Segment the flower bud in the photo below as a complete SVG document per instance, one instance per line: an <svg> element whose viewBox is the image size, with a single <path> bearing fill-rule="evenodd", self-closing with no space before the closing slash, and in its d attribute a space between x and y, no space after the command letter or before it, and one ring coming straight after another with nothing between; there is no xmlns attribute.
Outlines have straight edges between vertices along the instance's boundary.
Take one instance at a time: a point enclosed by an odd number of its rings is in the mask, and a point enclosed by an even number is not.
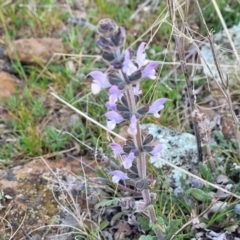
<svg viewBox="0 0 240 240"><path fill-rule="evenodd" d="M132 115L132 113L128 112L123 112L119 114L126 120L130 120L130 119Z"/></svg>
<svg viewBox="0 0 240 240"><path fill-rule="evenodd" d="M114 59L111 63L111 64L114 68L115 69L121 69L122 67L123 60L122 59L118 60L120 59Z"/></svg>
<svg viewBox="0 0 240 240"><path fill-rule="evenodd" d="M101 37L97 40L97 44L101 47L102 50L106 52L110 52L110 53L112 52L112 48L114 47L113 43L108 39L103 37Z"/></svg>
<svg viewBox="0 0 240 240"><path fill-rule="evenodd" d="M142 74L141 70L138 70L132 74L128 77L128 79L131 83L141 79L142 75Z"/></svg>
<svg viewBox="0 0 240 240"><path fill-rule="evenodd" d="M110 62L114 60L115 58L113 53L105 52L104 52L100 55L102 55L102 58Z"/></svg>
<svg viewBox="0 0 240 240"><path fill-rule="evenodd" d="M109 81L112 85L116 85L117 86L122 83L124 83L123 81L117 73L113 71L112 71L108 73L108 77Z"/></svg>
<svg viewBox="0 0 240 240"><path fill-rule="evenodd" d="M152 134L148 134L144 139L143 141L143 145L146 145L151 143L153 139L153 135Z"/></svg>
<svg viewBox="0 0 240 240"><path fill-rule="evenodd" d="M141 115L146 115L147 114L149 110L149 106L147 105L143 107L141 107L141 108L137 110L137 113Z"/></svg>
<svg viewBox="0 0 240 240"><path fill-rule="evenodd" d="M113 20L109 19L105 19L101 20L98 24L98 30L99 34L105 37L110 37L115 34L116 34L118 30L118 26L117 25Z"/></svg>
<svg viewBox="0 0 240 240"><path fill-rule="evenodd" d="M143 146L143 150L146 152L150 153L152 150L153 152L154 146L150 146L146 145L147 146Z"/></svg>
<svg viewBox="0 0 240 240"><path fill-rule="evenodd" d="M152 203L157 200L157 194L152 192L150 192L150 196L151 202Z"/></svg>
<svg viewBox="0 0 240 240"><path fill-rule="evenodd" d="M123 151L128 154L136 149L135 146L133 146L125 144L124 146L123 144Z"/></svg>
<svg viewBox="0 0 240 240"><path fill-rule="evenodd" d="M111 38L112 42L116 45L115 46L119 47L123 47L124 46L126 37L125 30L123 27L119 27L117 33L111 36Z"/></svg>
<svg viewBox="0 0 240 240"><path fill-rule="evenodd" d="M136 205L135 200L131 197L125 197L127 198L122 198L119 203L119 204L121 207L123 211L134 210L136 209Z"/></svg>
<svg viewBox="0 0 240 240"><path fill-rule="evenodd" d="M122 112L130 112L129 108L124 105L120 103L117 103L116 106L117 111Z"/></svg>

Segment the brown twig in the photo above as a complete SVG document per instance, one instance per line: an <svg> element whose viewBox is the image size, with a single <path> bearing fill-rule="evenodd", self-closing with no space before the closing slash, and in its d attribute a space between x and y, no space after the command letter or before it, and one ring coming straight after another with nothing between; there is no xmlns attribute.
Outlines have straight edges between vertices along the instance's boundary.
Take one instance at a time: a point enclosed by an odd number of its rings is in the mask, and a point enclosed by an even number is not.
<svg viewBox="0 0 240 240"><path fill-rule="evenodd" d="M182 70L185 77L185 80L187 88L188 95L191 111L192 112L193 112L195 108L194 103L194 97L193 90L190 78L186 64L185 56L185 52L183 42L183 38L177 33L180 32L184 32L185 30L183 25L181 31L179 29L179 27L174 14L174 3L172 0L168 0L168 4L169 14L172 21L173 27L174 37L176 45L176 48L178 52ZM198 129L197 124L194 120L193 122L193 126L196 139L197 146L198 160L200 162L202 162L203 158L202 152L200 135Z"/></svg>

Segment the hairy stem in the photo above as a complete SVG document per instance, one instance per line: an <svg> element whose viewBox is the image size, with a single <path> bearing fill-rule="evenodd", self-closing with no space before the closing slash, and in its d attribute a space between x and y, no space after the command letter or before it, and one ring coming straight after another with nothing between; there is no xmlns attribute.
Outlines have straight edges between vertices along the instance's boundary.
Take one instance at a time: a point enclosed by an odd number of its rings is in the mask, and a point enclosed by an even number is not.
<svg viewBox="0 0 240 240"><path fill-rule="evenodd" d="M148 176L146 174L147 168L146 159L146 155L142 150L142 140L141 129L139 121L138 121L136 126L137 130L137 134L133 136L133 138L135 145L140 151L140 153L137 159L137 163L138 173L140 179L144 179ZM154 208L152 204L151 205L150 191L147 189L142 189L142 194L144 201L148 206L148 214L149 218L152 223L156 223L157 220ZM135 112L136 110L136 103L135 98L133 92L133 88L131 84L128 84L125 93L129 108L131 112ZM163 240L165 238L164 237L160 230L154 229L156 235L159 240Z"/></svg>

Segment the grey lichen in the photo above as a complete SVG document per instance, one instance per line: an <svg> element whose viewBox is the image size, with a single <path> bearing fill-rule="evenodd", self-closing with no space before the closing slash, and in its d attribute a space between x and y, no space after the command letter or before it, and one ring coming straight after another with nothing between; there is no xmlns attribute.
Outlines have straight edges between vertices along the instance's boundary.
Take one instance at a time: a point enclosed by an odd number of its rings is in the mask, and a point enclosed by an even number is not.
<svg viewBox="0 0 240 240"><path fill-rule="evenodd" d="M158 158L150 157L150 162L157 168L166 168L165 164L161 160L161 158L175 165L193 173L197 173L197 165L198 161L197 156L197 148L196 141L195 137L191 134L187 133L178 133L177 131L161 126L154 124L144 124L141 129L146 129L151 134L162 144L163 148ZM180 178L186 179L186 174L176 169L172 169L168 179L171 183L173 178L175 185L180 186Z"/></svg>
<svg viewBox="0 0 240 240"><path fill-rule="evenodd" d="M214 46L221 69L224 74L224 77L228 76L229 83L233 83L237 81L237 78L240 74L239 68L239 64L231 46L229 40L225 31L220 32L213 35ZM205 43L201 48L201 58L200 58L203 68L204 73L208 76L215 79L219 80L219 76L214 60L209 43ZM228 29L228 31L233 43L239 54L240 42L240 23Z"/></svg>

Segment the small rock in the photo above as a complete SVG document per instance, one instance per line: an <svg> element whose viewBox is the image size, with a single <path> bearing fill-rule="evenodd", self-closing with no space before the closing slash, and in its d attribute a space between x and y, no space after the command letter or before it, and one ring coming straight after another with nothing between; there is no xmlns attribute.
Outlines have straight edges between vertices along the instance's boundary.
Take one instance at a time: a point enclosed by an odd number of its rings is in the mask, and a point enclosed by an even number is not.
<svg viewBox="0 0 240 240"><path fill-rule="evenodd" d="M11 96L11 95L15 93L15 87L18 79L13 75L10 74L6 72L1 71L3 72L0 72L0 98L7 98Z"/></svg>
<svg viewBox="0 0 240 240"><path fill-rule="evenodd" d="M202 181L198 180L199 179L192 178L190 181L190 183L192 187L200 189L203 188L204 185Z"/></svg>
<svg viewBox="0 0 240 240"><path fill-rule="evenodd" d="M4 59L0 59L0 71L9 72L9 73L13 73L13 71L12 67L10 63L5 61Z"/></svg>
<svg viewBox="0 0 240 240"><path fill-rule="evenodd" d="M211 207L203 216L204 218L209 219L209 214L211 213L222 212L227 208L228 204L228 203L220 201L217 202L211 206Z"/></svg>
<svg viewBox="0 0 240 240"><path fill-rule="evenodd" d="M69 118L68 123L69 127L74 127L75 126L81 121L79 115L75 114L72 114Z"/></svg>
<svg viewBox="0 0 240 240"><path fill-rule="evenodd" d="M64 48L62 43L61 40L54 38L31 38L29 39L21 39L14 41L8 45L5 51L5 55L7 55L10 59L15 60L19 59L22 62L29 64L37 63L46 64L54 55L54 53L64 53ZM59 56L57 56L52 59L55 60L59 58Z"/></svg>
<svg viewBox="0 0 240 240"><path fill-rule="evenodd" d="M236 204L234 208L234 213L238 215L240 215L240 204Z"/></svg>
<svg viewBox="0 0 240 240"><path fill-rule="evenodd" d="M229 181L228 177L226 175L222 174L221 174L217 176L216 181L218 184L227 184Z"/></svg>

